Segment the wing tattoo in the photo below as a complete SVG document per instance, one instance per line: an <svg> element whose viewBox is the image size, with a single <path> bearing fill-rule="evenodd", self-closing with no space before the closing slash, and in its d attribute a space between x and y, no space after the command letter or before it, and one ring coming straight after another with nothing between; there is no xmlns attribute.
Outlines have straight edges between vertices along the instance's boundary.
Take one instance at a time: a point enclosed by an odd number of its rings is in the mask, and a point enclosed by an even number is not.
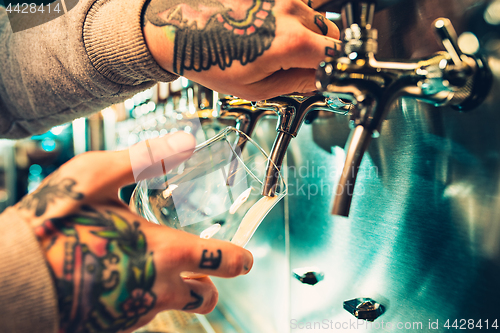
<svg viewBox="0 0 500 333"><path fill-rule="evenodd" d="M74 179L68 178L60 178L57 170L49 179L47 183L41 186L36 190L22 199L19 206L20 209L25 209L29 210L35 207L35 216L39 217L44 214L49 204L60 198L70 198L76 200L82 200L84 196L83 193L74 191L73 188L77 183Z"/></svg>
<svg viewBox="0 0 500 333"><path fill-rule="evenodd" d="M213 66L218 66L222 70L231 66L233 61L238 61L243 65L250 63L259 57L270 47L275 36L275 18L272 12L275 0L254 0L243 18L234 19L234 13L219 2L214 0L152 0L145 12L145 19L157 26L173 28L175 33L174 44L174 71L181 76L185 70L193 70L198 72L209 69Z"/></svg>

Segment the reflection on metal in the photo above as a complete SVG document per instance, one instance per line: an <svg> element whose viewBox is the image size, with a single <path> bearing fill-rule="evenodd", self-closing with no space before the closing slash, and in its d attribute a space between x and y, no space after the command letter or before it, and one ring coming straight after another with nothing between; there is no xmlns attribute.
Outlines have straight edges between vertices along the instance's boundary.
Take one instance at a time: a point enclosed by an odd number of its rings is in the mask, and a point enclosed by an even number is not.
<svg viewBox="0 0 500 333"><path fill-rule="evenodd" d="M374 300L369 298L357 298L351 300L345 301L343 304L344 309L350 313L357 318L362 320L373 321L384 313L384 306L378 303Z"/></svg>
<svg viewBox="0 0 500 333"><path fill-rule="evenodd" d="M326 98L326 102L332 111L341 115L348 115L350 112L353 106L352 104L342 100L336 96L332 97L330 97Z"/></svg>
<svg viewBox="0 0 500 333"><path fill-rule="evenodd" d="M475 35L473 33L469 32L463 32L459 37L457 41L459 46L462 51L463 52L467 54L474 54L478 53L480 46L479 41Z"/></svg>
<svg viewBox="0 0 500 333"><path fill-rule="evenodd" d="M314 285L323 280L324 278L324 273L320 271L320 269L316 267L306 267L302 268L294 269L292 273L295 278L301 282L305 284Z"/></svg>
<svg viewBox="0 0 500 333"><path fill-rule="evenodd" d="M488 6L485 12L484 13L484 20L491 25L499 25L500 23L500 1L496 0L498 1L492 1Z"/></svg>

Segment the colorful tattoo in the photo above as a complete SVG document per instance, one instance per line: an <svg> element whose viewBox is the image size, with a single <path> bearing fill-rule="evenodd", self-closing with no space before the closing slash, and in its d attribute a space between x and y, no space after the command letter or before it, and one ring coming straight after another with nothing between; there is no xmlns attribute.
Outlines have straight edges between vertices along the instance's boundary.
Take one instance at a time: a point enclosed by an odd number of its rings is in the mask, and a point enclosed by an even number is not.
<svg viewBox="0 0 500 333"><path fill-rule="evenodd" d="M19 207L21 209L31 210L34 206L35 210L35 216L40 217L45 213L49 203L52 203L57 198L70 198L76 200L81 200L85 196L81 193L74 191L73 188L76 183L76 181L70 178L62 178L61 180L57 171L49 178L47 183L36 190L32 193L24 197L21 201Z"/></svg>
<svg viewBox="0 0 500 333"><path fill-rule="evenodd" d="M323 35L327 35L328 31L328 28L325 22L325 18L320 14L318 14L314 16L314 22L317 27L318 27Z"/></svg>
<svg viewBox="0 0 500 333"><path fill-rule="evenodd" d="M181 75L187 70L201 71L210 69L213 65L218 65L221 70L231 66L233 61L239 61L243 65L254 61L270 47L275 35L275 18L272 12L275 0L254 0L244 16L239 16L230 8L215 0L150 0L144 15L144 22L148 21L156 26L163 27L168 37L174 33L174 71Z"/></svg>
<svg viewBox="0 0 500 333"><path fill-rule="evenodd" d="M60 258L59 262L49 261L57 289L60 315L60 332L114 332L131 327L143 316L155 306L156 296L151 290L155 279L155 270L152 252L147 253L147 245L145 236L137 222L130 223L120 216L112 212L102 213L87 208L85 213L46 221L34 230L48 258ZM63 257L57 255L61 252L65 253Z"/></svg>
<svg viewBox="0 0 500 333"><path fill-rule="evenodd" d="M203 301L204 300L202 296L196 293L192 290L190 291L191 297L195 298L195 301L189 303L181 310L193 310L198 308L202 305Z"/></svg>
<svg viewBox="0 0 500 333"><path fill-rule="evenodd" d="M218 255L216 257L212 251L209 256L207 256L208 250L203 250L202 255L202 257L199 266L201 268L213 269L217 269L220 265L222 258L222 253L220 249L218 249L217 252Z"/></svg>

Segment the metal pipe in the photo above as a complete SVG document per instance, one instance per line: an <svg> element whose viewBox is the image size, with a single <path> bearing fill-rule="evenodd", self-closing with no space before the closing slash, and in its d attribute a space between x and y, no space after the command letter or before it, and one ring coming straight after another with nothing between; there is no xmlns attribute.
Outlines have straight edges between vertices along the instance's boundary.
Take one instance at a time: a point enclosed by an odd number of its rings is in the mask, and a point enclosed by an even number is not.
<svg viewBox="0 0 500 333"><path fill-rule="evenodd" d="M355 184L360 165L365 152L371 141L372 136L372 132L363 126L359 125L352 130L346 145L347 149L347 154L343 170L337 187L332 210L332 214L348 217Z"/></svg>
<svg viewBox="0 0 500 333"><path fill-rule="evenodd" d="M272 150L268 160L267 164L262 193L265 196L273 197L277 189L279 182L279 169L280 171L289 143L293 137L290 133L279 132L274 142Z"/></svg>

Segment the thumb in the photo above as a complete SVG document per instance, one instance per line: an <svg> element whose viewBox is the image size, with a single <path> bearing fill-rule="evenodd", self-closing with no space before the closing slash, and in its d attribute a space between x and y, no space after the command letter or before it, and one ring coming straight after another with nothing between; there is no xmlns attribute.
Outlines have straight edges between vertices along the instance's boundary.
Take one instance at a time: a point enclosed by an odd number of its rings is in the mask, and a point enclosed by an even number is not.
<svg viewBox="0 0 500 333"><path fill-rule="evenodd" d="M196 144L195 139L192 135L185 132L178 132L159 138L140 142L123 152L128 154L130 165L124 172L122 186L134 182L164 174L171 170L177 166L192 155Z"/></svg>
<svg viewBox="0 0 500 333"><path fill-rule="evenodd" d="M84 196L92 200L99 200L111 194L114 196L119 188L125 185L166 173L177 166L192 155L195 145L195 140L193 136L185 132L177 132L165 136L141 142L124 150L113 152L105 151L84 153L69 161L61 170L63 175L78 179L76 187Z"/></svg>

